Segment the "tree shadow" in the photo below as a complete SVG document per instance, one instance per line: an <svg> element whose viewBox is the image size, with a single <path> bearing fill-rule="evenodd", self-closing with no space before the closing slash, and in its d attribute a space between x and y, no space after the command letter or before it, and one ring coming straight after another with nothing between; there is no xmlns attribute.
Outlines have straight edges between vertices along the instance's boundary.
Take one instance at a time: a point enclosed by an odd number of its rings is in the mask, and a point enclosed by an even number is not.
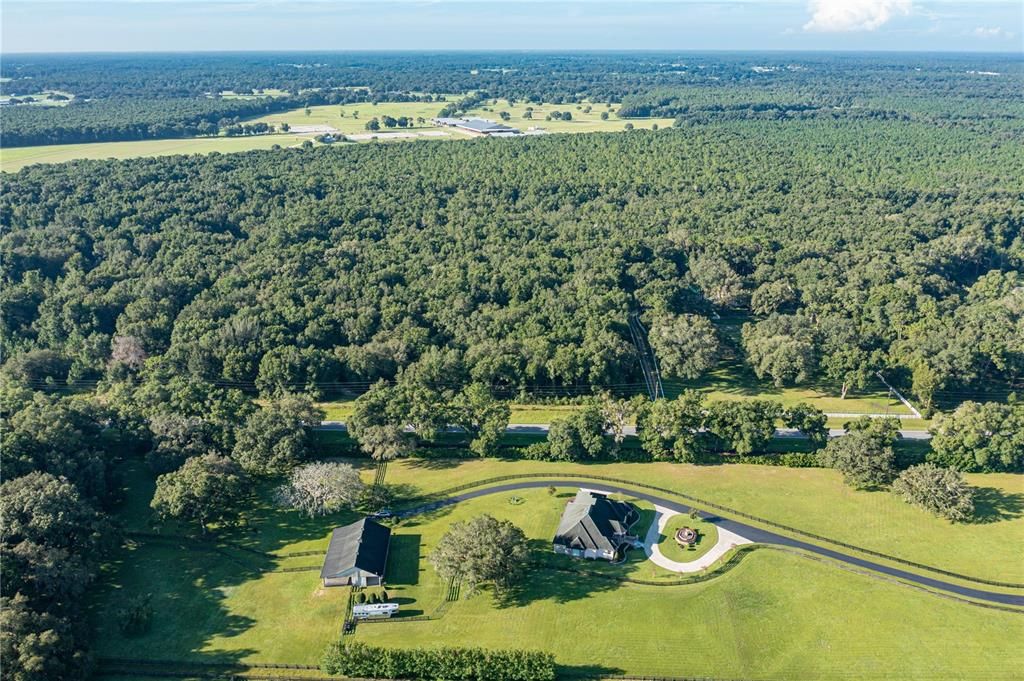
<svg viewBox="0 0 1024 681"><path fill-rule="evenodd" d="M975 487L974 492L975 514L973 523L983 524L1016 519L1024 515L1024 494L1008 492L992 487Z"/></svg>
<svg viewBox="0 0 1024 681"><path fill-rule="evenodd" d="M534 601L551 600L559 604L584 599L595 593L617 589L622 584L615 576L625 576L624 565L612 565L604 561L582 560L554 554L549 541L533 539L529 541L531 561L521 581L509 588L494 593L494 601L497 608L523 607Z"/></svg>
<svg viewBox="0 0 1024 681"><path fill-rule="evenodd" d="M436 500L432 502L427 502L422 506L422 510L414 515L401 518L401 527L411 528L430 523L448 515L453 511L455 504L447 503L442 500Z"/></svg>
<svg viewBox="0 0 1024 681"><path fill-rule="evenodd" d="M593 664L586 665L556 665L556 678L561 679L598 679L608 677L616 677L625 673L625 669Z"/></svg>
<svg viewBox="0 0 1024 681"><path fill-rule="evenodd" d="M569 568L556 568L545 565L531 567L521 583L494 594L495 606L500 609L522 607L537 601L549 600L562 604L585 599L596 593L615 590L622 585L617 580L599 577Z"/></svg>
<svg viewBox="0 0 1024 681"><path fill-rule="evenodd" d="M412 457L405 460L407 466L414 469L435 470L445 470L455 468L468 460L467 458L439 457Z"/></svg>
<svg viewBox="0 0 1024 681"><path fill-rule="evenodd" d="M155 538L141 541L129 540L104 567L104 576L94 589L90 605L91 628L97 656L133 660L174 660L192 664L238 665L246 658L259 652L252 647L210 651L209 644L211 637L232 638L243 634L255 625L256 621L250 617L230 612L224 602L237 588L273 569L273 561L267 558L185 540ZM129 636L119 631L117 611L129 598L150 594L153 613L151 624L145 632Z"/></svg>
<svg viewBox="0 0 1024 681"><path fill-rule="evenodd" d="M354 521L360 514L349 511L315 519L277 508L268 500L270 483L258 485L239 525L220 527L204 536L194 528L179 523L155 524L148 503L153 491L152 477L139 461L126 501L115 513L129 531L129 539L105 560L101 579L91 591L88 607L96 657L141 661L167 660L193 665L237 666L263 651L234 640L257 627L273 626L276 613L269 609L266 594L282 588L307 596L294 603L291 610L314 607L340 618L344 603L342 590L322 590L317 573L332 527ZM118 611L129 598L151 594L152 624L147 631L127 638L118 628ZM311 542L297 551L274 555L283 548L300 541ZM318 650L310 649L310 659L286 659L281 662L314 663Z"/></svg>

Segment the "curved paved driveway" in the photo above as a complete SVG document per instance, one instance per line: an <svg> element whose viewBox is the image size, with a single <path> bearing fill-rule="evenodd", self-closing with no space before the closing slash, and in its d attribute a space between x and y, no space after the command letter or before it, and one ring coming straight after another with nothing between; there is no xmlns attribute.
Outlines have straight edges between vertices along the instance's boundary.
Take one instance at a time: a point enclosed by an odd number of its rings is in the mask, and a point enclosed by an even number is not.
<svg viewBox="0 0 1024 681"><path fill-rule="evenodd" d="M717 525L754 542L798 549L856 567L869 570L921 586L939 590L976 600L1012 606L1024 607L1024 595L993 592L948 582L881 564L722 517L701 512L702 518L714 518ZM598 488L639 498L678 513L689 513L691 509L687 505L643 491L595 480L553 478L541 480L526 480L477 489L401 512L400 517L416 515L484 496L526 489L557 487L579 487L590 483Z"/></svg>
<svg viewBox="0 0 1024 681"><path fill-rule="evenodd" d="M706 553L695 560L686 562L674 561L663 554L660 548L659 540L668 521L672 518L682 515L660 505L655 505L655 517L650 526L644 541L643 549L650 560L657 565L667 570L678 573L693 573L701 571L711 566L727 553L731 548L753 542L720 526L716 523L718 536L716 544Z"/></svg>

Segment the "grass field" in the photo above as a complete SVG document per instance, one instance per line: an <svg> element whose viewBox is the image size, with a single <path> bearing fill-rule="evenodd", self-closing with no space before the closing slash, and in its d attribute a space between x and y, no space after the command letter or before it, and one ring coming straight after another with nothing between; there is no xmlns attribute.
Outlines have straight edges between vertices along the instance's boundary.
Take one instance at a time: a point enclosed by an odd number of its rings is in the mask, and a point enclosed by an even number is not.
<svg viewBox="0 0 1024 681"><path fill-rule="evenodd" d="M496 604L486 595L457 602L437 621L361 625L355 638L374 644L406 647L458 643L498 647L514 645L553 652L558 662L579 672L653 674L769 679L1016 679L1024 657L1019 641L1024 632L1024 618L1016 614L984 611L775 551L759 551L749 555L725 575L703 583L677 587L621 586L595 579L566 577L562 573L538 575L512 604Z"/></svg>
<svg viewBox="0 0 1024 681"><path fill-rule="evenodd" d="M707 396L708 401L731 401L749 399L764 399L776 401L786 406L792 406L799 402L807 402L827 412L836 413L866 414L875 413L907 416L911 413L897 399L889 400L885 392L851 394L843 401L823 389L807 388L790 388L774 389L769 386L763 394L740 388L728 388L710 383L698 389ZM549 424L552 420L563 419L581 407L574 405L511 403L510 424ZM320 402L319 407L325 411L327 420L343 421L350 417L353 409L353 399ZM900 418L901 428L927 430L932 421L912 418ZM851 419L847 417L828 418L828 427L840 428ZM667 384L666 391L673 394Z"/></svg>
<svg viewBox="0 0 1024 681"><path fill-rule="evenodd" d="M599 577L537 569L521 589L498 601L488 591L453 603L439 620L417 622L360 624L354 638L375 644L402 646L453 644L549 649L570 672L693 675L771 679L1012 679L1024 663L1024 616L978 608L775 550L756 550L711 580L680 586L626 585ZM269 572L281 568L319 565L319 556L287 557L288 553L326 548L330 527L353 519L350 513L312 521L261 504L247 516L248 526L222 537L274 555L260 556L220 543L218 551L199 550L194 542L142 541L111 564L92 602L97 656L173 660L315 664L324 646L338 637L348 589L321 589L317 572ZM516 504L507 493L484 497L401 523L395 528L387 577L389 594L408 615L435 613L447 587L424 559L451 523L485 513L513 521L549 558L572 561L545 553L553 527L572 489L518 491ZM152 592L156 615L149 633L126 639L110 618L125 597ZM128 467L128 498L120 516L133 529L146 529L152 482L138 467ZM388 478L397 483L412 475L423 485L444 486L468 475L461 465L391 465ZM624 566L587 561L583 567L647 578L663 579L667 573L634 555Z"/></svg>
<svg viewBox="0 0 1024 681"><path fill-rule="evenodd" d="M276 126L287 122L290 126L303 125L323 125L330 126L343 133L364 133L366 123L375 117L380 118L386 115L396 118L403 116L413 119L423 118L428 121L427 125L410 128L416 130L437 130L438 128L429 124L429 119L436 116L445 103L434 102L383 102L376 105L369 103L338 105L325 105L309 107L310 114L306 116L305 107L267 115L250 122L264 122ZM455 137L463 138L462 134Z"/></svg>
<svg viewBox="0 0 1024 681"><path fill-rule="evenodd" d="M669 488L797 528L862 547L979 578L1024 583L1024 565L1020 550L1024 542L1024 476L1009 474L971 474L964 477L978 490L979 522L959 525L948 523L899 500L888 491L866 492L850 489L836 471L814 468L792 468L737 464L706 466L670 463L627 463L579 464L486 459L438 461L410 459L389 464L387 480L427 494L477 480L522 473L590 473Z"/></svg>
<svg viewBox="0 0 1024 681"><path fill-rule="evenodd" d="M538 127L552 133L610 132L624 131L628 122L636 129L649 129L656 125L660 128L670 128L674 122L673 118L620 119L615 113L618 107L614 104L609 108L606 102L573 104L533 104L522 101L510 106L506 100L497 100L496 103L489 103L469 111L467 115L480 117L501 122L524 131L531 127ZM572 120L545 120L546 116L553 111L568 112L572 115ZM501 121L499 114L504 111L510 114L509 121ZM533 108L531 119L523 118L528 106ZM601 120L600 116L602 112L609 112L608 120ZM592 107L590 113L582 110L588 106Z"/></svg>
<svg viewBox="0 0 1024 681"><path fill-rule="evenodd" d="M4 172L15 172L23 167L37 163L57 163L80 159L102 159L113 158L120 159L181 154L206 154L214 152L227 153L270 148L276 145L287 147L301 144L304 138L293 135L263 135L261 136L196 138L56 145L4 148L0 148L0 169Z"/></svg>
<svg viewBox="0 0 1024 681"><path fill-rule="evenodd" d="M27 94L16 95L17 98L32 97L34 101L27 103L19 104L16 106L65 106L76 97L73 94L65 91L55 90L48 90L44 91ZM55 95L63 95L69 99L64 100L53 100L48 97L52 94ZM0 101L6 102L14 97L10 94L0 95Z"/></svg>
<svg viewBox="0 0 1024 681"><path fill-rule="evenodd" d="M718 543L718 531L714 524L703 520L691 518L687 515L678 515L669 519L663 529L659 543L659 548L664 555L671 560L682 562L693 562L705 554ZM698 531L698 539L695 545L686 549L682 548L675 540L675 534L681 527L688 527Z"/></svg>
<svg viewBox="0 0 1024 681"><path fill-rule="evenodd" d="M222 137L37 146L0 149L0 172L15 172L24 166L36 163L57 163L78 159L128 158L217 152L226 153L269 148L274 145L293 146L315 135L279 134L233 138ZM403 129L414 132L445 132L448 136L432 138L455 140L476 137L448 128L439 128L429 124L429 119L437 115L445 103L434 102L373 103L312 106L308 117L304 107L256 118L247 122L266 122L276 126L285 122L292 126L314 125L329 126L345 134L366 134L365 125L371 118L386 116L426 119L427 123ZM537 120L531 122L521 118L525 104L508 107L501 104L488 107L494 111L474 110L472 114L498 121L498 111L507 110L513 115L511 125L523 127L538 125L550 132L622 131L626 122L613 117L607 121L601 121L598 114L605 109L603 104L594 104L592 114L584 114L572 105L535 105ZM577 121L543 121L546 112L555 109L572 112ZM639 119L631 121L636 128L644 128L656 123L663 127L671 126L671 120ZM231 95L233 97L248 97L252 95ZM388 130L381 130L384 140Z"/></svg>

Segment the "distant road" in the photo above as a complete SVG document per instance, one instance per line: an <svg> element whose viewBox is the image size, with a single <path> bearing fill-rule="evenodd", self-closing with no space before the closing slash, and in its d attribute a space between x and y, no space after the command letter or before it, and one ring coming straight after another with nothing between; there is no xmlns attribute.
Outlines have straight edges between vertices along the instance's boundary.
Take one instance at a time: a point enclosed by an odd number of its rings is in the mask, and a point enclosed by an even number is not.
<svg viewBox="0 0 1024 681"><path fill-rule="evenodd" d="M546 434L550 428L550 424L509 424L505 431L514 434ZM928 440L932 436L925 430L899 430L900 434L904 439L913 440ZM801 439L806 437L796 429L788 428L777 428L775 437L780 438L792 438ZM323 421L320 430L346 430L345 422L340 421ZM843 429L829 429L829 437L840 437L846 434ZM636 436L636 426L625 426L624 433L629 436ZM459 428L449 428L446 432L460 432Z"/></svg>

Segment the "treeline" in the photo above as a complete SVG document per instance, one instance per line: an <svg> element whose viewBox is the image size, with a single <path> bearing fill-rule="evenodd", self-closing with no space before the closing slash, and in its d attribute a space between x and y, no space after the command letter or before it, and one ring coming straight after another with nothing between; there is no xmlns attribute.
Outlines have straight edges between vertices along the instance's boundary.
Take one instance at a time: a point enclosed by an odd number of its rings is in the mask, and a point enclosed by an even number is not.
<svg viewBox="0 0 1024 681"><path fill-rule="evenodd" d="M1017 94L1024 86L1024 70L1018 60L998 55L895 56L761 55L702 55L667 53L638 55L461 53L434 55L253 54L249 55L77 55L73 58L34 55L30 62L8 59L0 68L5 93L38 92L40 88L72 92L76 99L67 107L14 106L6 110L4 146L97 141L111 141L214 134L225 126L222 120L306 105L366 102L445 100L443 96L423 93L450 93L458 99L445 103L439 115L454 115L490 98L559 105L586 102L621 102L620 117L673 117L680 126L728 120L818 118L915 120L942 126L956 125L1021 138L1024 106ZM275 90L284 97L220 100L218 93L231 91L244 95Z"/></svg>
<svg viewBox="0 0 1024 681"><path fill-rule="evenodd" d="M980 128L1004 129L1020 134L1024 128L1024 106L1014 94L1023 76L1012 68L1010 73L985 78L965 73L932 72L902 79L892 74L881 77L829 77L819 73L803 73L799 76L776 77L774 73L763 80L736 85L695 83L673 88L655 88L623 98L617 114L621 117L669 117L677 119L677 125L706 123L721 120L809 118L864 118L920 121L942 126L954 124Z"/></svg>
<svg viewBox="0 0 1024 681"><path fill-rule="evenodd" d="M238 126L240 119L258 116L302 106L292 101L278 98L240 99L205 98L148 100L119 98L70 104L64 107L12 107L4 110L3 147L189 137L214 135Z"/></svg>
<svg viewBox="0 0 1024 681"><path fill-rule="evenodd" d="M381 53L332 53L126 55L32 55L31 59L7 58L0 67L0 75L11 79L4 92L30 94L44 89L68 91L85 98L135 97L148 98L196 97L226 91L245 93L272 88L298 95L314 90L365 88L378 94L425 92L464 94L480 90L492 92L493 96L559 104L584 100L613 101L659 88L679 86L712 86L724 90L747 86L758 89L799 88L807 92L890 92L896 96L921 93L957 98L976 96L989 100L998 95L1009 101L1019 88L1022 66L1013 55L810 55L806 53L726 54L667 52L585 54L581 53Z"/></svg>
<svg viewBox="0 0 1024 681"><path fill-rule="evenodd" d="M4 479L0 489L0 563L3 567L3 579L0 585L0 653L4 661L4 678L32 681L88 678L93 666L87 647L91 636L82 604L96 580L106 552L119 543L119 531L106 512L120 501L119 463L124 457L139 453L143 446L137 421L91 399L50 397L6 384L0 402L4 427L0 439L0 460Z"/></svg>
<svg viewBox="0 0 1024 681"><path fill-rule="evenodd" d="M305 397L282 396L259 409L241 392L156 372L141 380L125 376L102 395L60 397L33 391L6 379L0 394L0 414L5 424L0 436L0 466L4 471L0 490L0 559L4 578L0 584L0 653L4 661L4 678L31 681L87 679L93 668L89 645L92 636L82 604L97 581L101 565L121 543L120 529L109 514L123 501L121 472L127 462L145 460L157 483L151 506L158 518L189 531L205 532L233 524L251 507L253 479L292 472L313 455L311 430L322 416ZM145 633L159 613L147 594L127 590L112 608L97 613L129 637ZM287 505L310 511L308 487L298 484ZM357 472L326 470L355 480L345 491L357 496L362 491ZM325 496L320 488L316 495L322 513ZM329 504L354 502L346 496ZM313 484L322 481L313 470Z"/></svg>
<svg viewBox="0 0 1024 681"><path fill-rule="evenodd" d="M355 642L345 644L340 642L327 647L321 662L321 668L325 673L350 677L459 681L555 681L556 667L553 654L536 651L449 647L430 649L382 648Z"/></svg>

